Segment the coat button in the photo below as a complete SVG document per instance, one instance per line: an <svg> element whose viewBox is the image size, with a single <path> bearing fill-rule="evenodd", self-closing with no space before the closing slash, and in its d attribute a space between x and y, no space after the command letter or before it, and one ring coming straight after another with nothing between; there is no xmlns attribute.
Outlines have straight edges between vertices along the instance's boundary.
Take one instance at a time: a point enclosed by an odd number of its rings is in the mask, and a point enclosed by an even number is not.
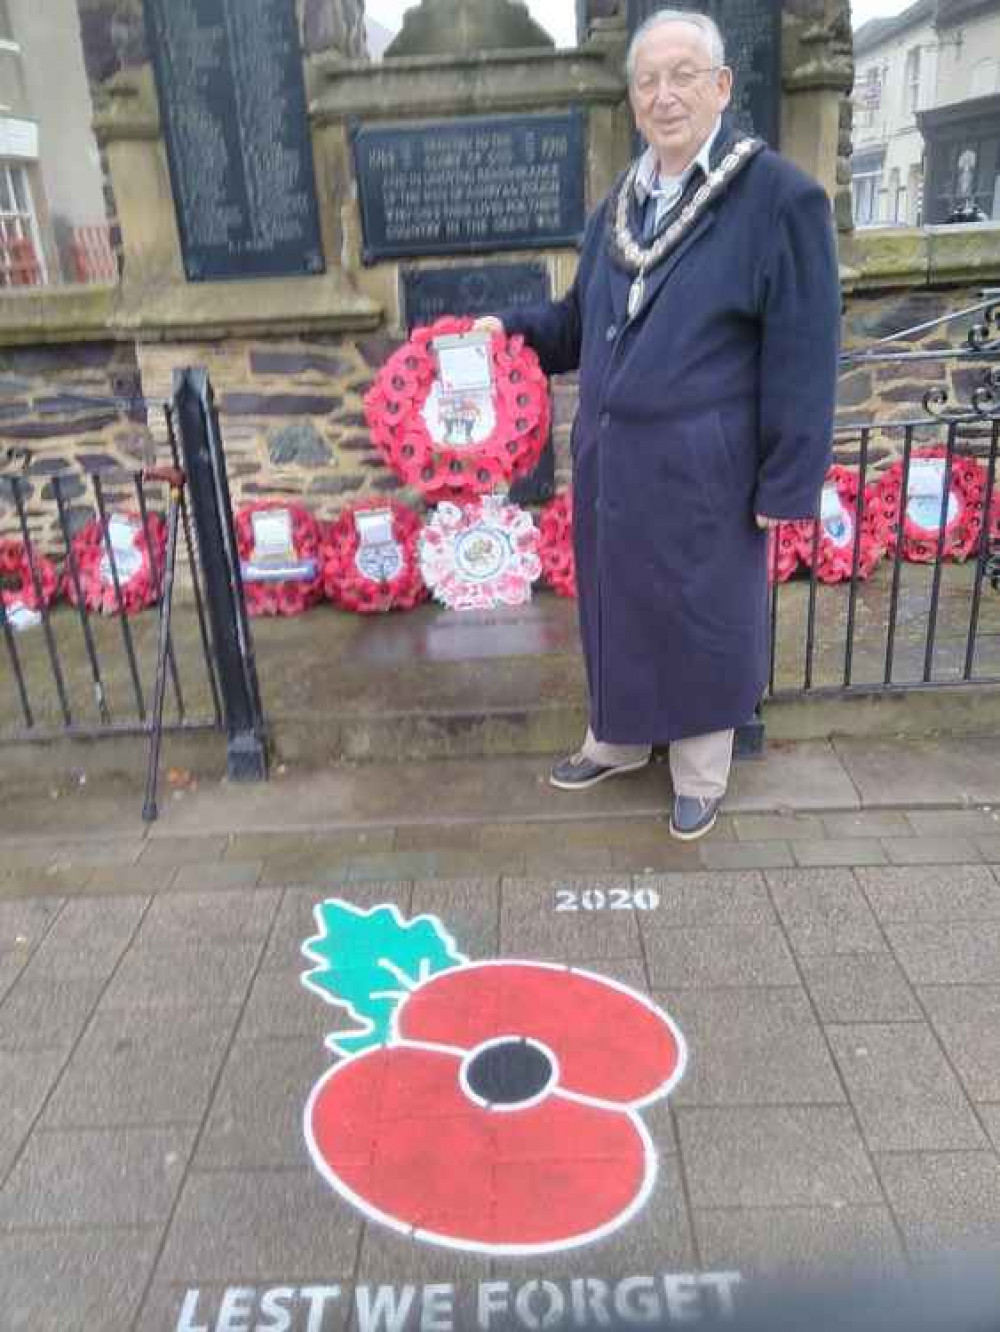
<svg viewBox="0 0 1000 1332"><path fill-rule="evenodd" d="M603 429L607 429L610 424L610 415L607 411L600 413L599 422L599 426Z"/></svg>
<svg viewBox="0 0 1000 1332"><path fill-rule="evenodd" d="M617 335L618 330L616 325L613 323L606 328L606 340L609 342L613 341Z"/></svg>

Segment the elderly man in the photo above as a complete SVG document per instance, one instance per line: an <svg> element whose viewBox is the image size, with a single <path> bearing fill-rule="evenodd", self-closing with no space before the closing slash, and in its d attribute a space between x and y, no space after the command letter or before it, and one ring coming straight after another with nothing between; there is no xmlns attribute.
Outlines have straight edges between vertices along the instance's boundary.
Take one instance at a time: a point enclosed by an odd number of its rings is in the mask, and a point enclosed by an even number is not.
<svg viewBox="0 0 1000 1332"><path fill-rule="evenodd" d="M813 516L830 456L841 307L830 204L818 184L755 139L733 133L722 120L733 86L718 27L701 13L662 9L637 29L627 57L628 90L638 127L648 145L589 219L575 283L563 300L500 316L508 334L523 334L548 373L580 370L580 406L573 428L574 534L581 634L589 682L590 726L580 751L554 765L551 782L576 791L648 764L653 744L668 742L674 796L669 827L676 838L692 841L711 830L727 786L735 727L749 719L763 692L767 670L767 527L773 521Z"/></svg>

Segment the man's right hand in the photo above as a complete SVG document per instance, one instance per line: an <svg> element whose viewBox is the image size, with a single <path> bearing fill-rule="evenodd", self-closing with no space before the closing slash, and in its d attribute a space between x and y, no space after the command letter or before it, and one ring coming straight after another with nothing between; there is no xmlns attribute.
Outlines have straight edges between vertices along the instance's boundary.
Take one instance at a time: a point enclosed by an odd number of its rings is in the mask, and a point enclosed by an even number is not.
<svg viewBox="0 0 1000 1332"><path fill-rule="evenodd" d="M488 315L477 318L474 322L472 327L472 331L479 332L486 332L492 334L504 332L504 328L501 320L495 316Z"/></svg>

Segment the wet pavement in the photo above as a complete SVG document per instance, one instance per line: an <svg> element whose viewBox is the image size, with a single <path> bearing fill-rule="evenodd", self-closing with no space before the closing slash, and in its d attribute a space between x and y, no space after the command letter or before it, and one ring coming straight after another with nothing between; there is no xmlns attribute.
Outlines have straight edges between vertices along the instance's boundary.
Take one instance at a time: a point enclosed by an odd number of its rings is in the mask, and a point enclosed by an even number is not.
<svg viewBox="0 0 1000 1332"><path fill-rule="evenodd" d="M882 742L773 747L764 763L741 764L718 832L698 847L676 847L666 838L664 767L569 798L546 787L544 762L523 758L287 774L259 790L204 783L167 793L163 821L143 833L135 787L88 788L47 801L10 796L0 817L0 1327L5 1332L247 1332L450 1332L690 1322L735 1306L767 1274L920 1264L957 1247L1000 1247L1000 775L994 738L903 745ZM512 1081L491 1073L488 1049L514 1038L539 1054ZM325 1042L372 1039L340 1057Z"/></svg>

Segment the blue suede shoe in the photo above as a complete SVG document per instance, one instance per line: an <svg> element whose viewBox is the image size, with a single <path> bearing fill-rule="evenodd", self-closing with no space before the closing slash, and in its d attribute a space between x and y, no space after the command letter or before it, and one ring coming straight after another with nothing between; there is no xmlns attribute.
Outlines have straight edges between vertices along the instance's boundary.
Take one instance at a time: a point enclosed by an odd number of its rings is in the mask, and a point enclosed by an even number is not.
<svg viewBox="0 0 1000 1332"><path fill-rule="evenodd" d="M647 766L651 758L648 754L640 760L624 764L608 766L599 764L586 757L582 752L577 752L557 762L551 771L550 784L562 790L579 790L586 789L608 778L637 770Z"/></svg>
<svg viewBox="0 0 1000 1332"><path fill-rule="evenodd" d="M674 799L669 828L671 835L676 839L683 841L693 841L705 836L714 827L723 798L705 798L677 795Z"/></svg>

